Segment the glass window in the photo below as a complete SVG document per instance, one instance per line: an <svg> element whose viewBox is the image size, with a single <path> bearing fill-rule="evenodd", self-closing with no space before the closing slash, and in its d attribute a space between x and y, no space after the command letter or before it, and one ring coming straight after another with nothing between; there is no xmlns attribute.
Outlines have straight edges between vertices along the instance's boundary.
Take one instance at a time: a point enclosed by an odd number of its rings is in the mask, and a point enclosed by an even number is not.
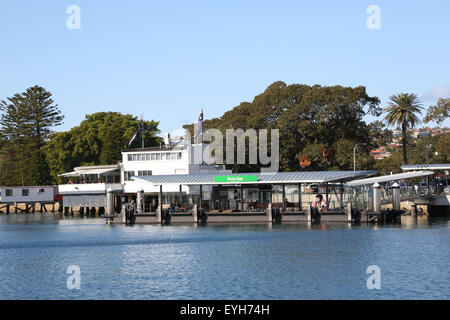
<svg viewBox="0 0 450 320"><path fill-rule="evenodd" d="M131 176L132 178L135 174L134 171L125 171L124 173L124 177L125 181L132 181Z"/></svg>
<svg viewBox="0 0 450 320"><path fill-rule="evenodd" d="M161 155L162 154L158 153L156 155L156 160L161 160Z"/></svg>
<svg viewBox="0 0 450 320"><path fill-rule="evenodd" d="M6 189L5 195L8 197L13 196L13 190L11 189Z"/></svg>
<svg viewBox="0 0 450 320"><path fill-rule="evenodd" d="M151 160L155 160L156 158L156 156L153 152L151 155Z"/></svg>
<svg viewBox="0 0 450 320"><path fill-rule="evenodd" d="M151 155L150 154L146 154L146 160L148 160L146 161L151 160Z"/></svg>
<svg viewBox="0 0 450 320"><path fill-rule="evenodd" d="M177 154L177 159L180 160L182 159L182 153L180 152L178 153Z"/></svg>
<svg viewBox="0 0 450 320"><path fill-rule="evenodd" d="M171 161L172 160L176 160L176 153L171 153L170 156Z"/></svg>
<svg viewBox="0 0 450 320"><path fill-rule="evenodd" d="M132 161L132 155L130 154L128 154L128 161Z"/></svg>
<svg viewBox="0 0 450 320"><path fill-rule="evenodd" d="M166 155L167 154L163 153L161 155L161 160L166 160Z"/></svg>
<svg viewBox="0 0 450 320"><path fill-rule="evenodd" d="M22 189L22 196L29 196L29 189Z"/></svg>

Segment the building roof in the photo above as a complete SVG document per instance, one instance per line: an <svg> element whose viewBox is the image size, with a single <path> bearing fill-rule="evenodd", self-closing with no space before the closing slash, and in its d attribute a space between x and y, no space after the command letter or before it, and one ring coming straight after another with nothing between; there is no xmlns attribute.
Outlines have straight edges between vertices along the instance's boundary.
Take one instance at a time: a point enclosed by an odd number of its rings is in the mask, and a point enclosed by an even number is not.
<svg viewBox="0 0 450 320"><path fill-rule="evenodd" d="M133 152L133 153L140 152L153 152L160 151L164 152L177 151L181 151L186 150L186 145L178 143L170 146L153 147L139 148L129 149L125 149L121 150L122 153L126 153Z"/></svg>
<svg viewBox="0 0 450 320"><path fill-rule="evenodd" d="M381 176L364 179L356 180L347 183L347 186L351 186L353 187L367 185L372 185L376 183L388 182L407 179L426 176L432 175L435 174L431 171L413 171L415 172L411 172L389 175Z"/></svg>
<svg viewBox="0 0 450 320"><path fill-rule="evenodd" d="M133 180L142 181L155 185L176 184L188 185L225 184L247 184L280 183L318 183L348 181L356 178L367 177L376 174L376 171L306 171L304 172L287 172L265 173L237 173L225 175L213 174L185 174L163 175L141 176L136 176L132 178ZM215 182L213 178L219 176L257 176L257 181L239 182Z"/></svg>
<svg viewBox="0 0 450 320"><path fill-rule="evenodd" d="M103 166L90 166L78 167L74 168L74 171L66 173L61 174L58 176L66 177L70 177L84 175L95 175L102 174L114 171L119 169L119 165L107 165Z"/></svg>
<svg viewBox="0 0 450 320"><path fill-rule="evenodd" d="M405 171L414 170L450 170L450 163L446 163L448 164L423 164L407 165L403 165L402 164L401 169Z"/></svg>

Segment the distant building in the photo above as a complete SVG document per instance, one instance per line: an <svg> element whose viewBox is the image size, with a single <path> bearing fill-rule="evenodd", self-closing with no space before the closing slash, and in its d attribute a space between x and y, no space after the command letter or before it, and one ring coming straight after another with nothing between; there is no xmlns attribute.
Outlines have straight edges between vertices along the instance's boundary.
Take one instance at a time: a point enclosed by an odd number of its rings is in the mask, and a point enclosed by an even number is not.
<svg viewBox="0 0 450 320"><path fill-rule="evenodd" d="M375 159L377 160L381 160L386 158L392 155L391 154L391 153L385 150L387 149L383 146L382 146L378 148L370 151L370 155Z"/></svg>

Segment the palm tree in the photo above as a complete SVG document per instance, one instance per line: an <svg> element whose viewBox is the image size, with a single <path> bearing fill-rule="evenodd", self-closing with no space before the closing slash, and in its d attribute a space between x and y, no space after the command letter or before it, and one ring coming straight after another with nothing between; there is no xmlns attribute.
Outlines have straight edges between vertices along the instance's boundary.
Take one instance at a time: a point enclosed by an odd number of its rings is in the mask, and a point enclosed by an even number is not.
<svg viewBox="0 0 450 320"><path fill-rule="evenodd" d="M390 96L390 102L387 104L390 105L383 110L386 114L384 120L387 121L388 125L401 125L402 131L402 138L403 156L404 164L407 164L407 129L408 127L412 128L421 122L416 114L420 114L423 109L422 105L416 94L401 93L394 95Z"/></svg>

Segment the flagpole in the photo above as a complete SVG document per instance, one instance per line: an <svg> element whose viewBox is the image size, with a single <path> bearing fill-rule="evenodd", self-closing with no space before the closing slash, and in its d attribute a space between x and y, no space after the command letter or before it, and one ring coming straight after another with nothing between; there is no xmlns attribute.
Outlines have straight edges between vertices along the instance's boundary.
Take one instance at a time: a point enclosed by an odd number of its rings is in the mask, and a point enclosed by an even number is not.
<svg viewBox="0 0 450 320"><path fill-rule="evenodd" d="M144 128L143 113L142 113L141 117L142 135L141 133L142 145L142 149L144 149L145 145L145 141L144 137L145 133Z"/></svg>

